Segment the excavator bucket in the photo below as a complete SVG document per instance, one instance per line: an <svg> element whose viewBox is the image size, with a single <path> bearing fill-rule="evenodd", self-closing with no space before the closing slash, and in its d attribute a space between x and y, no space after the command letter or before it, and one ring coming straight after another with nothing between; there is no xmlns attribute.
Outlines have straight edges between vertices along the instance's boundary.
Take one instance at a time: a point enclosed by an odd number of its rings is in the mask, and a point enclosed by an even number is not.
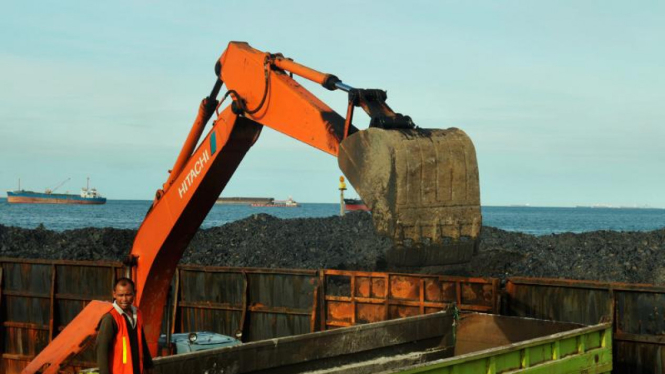
<svg viewBox="0 0 665 374"><path fill-rule="evenodd" d="M351 134L340 144L339 167L371 211L374 225L378 233L393 239L394 246L385 256L389 264L404 266L420 266L456 264L469 261L478 249L481 221L478 167L474 147L469 137L460 129L392 129L371 128Z"/></svg>

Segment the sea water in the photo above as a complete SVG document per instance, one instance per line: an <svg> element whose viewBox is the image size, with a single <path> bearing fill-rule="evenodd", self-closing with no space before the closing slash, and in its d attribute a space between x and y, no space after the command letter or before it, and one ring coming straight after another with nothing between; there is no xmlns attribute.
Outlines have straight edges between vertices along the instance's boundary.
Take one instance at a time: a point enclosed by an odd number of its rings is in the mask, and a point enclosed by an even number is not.
<svg viewBox="0 0 665 374"><path fill-rule="evenodd" d="M665 209L601 208L512 207L482 206L483 225L496 227L505 230L522 232L537 235L566 232L583 232L601 230L630 231L648 231L665 227ZM143 220L152 202L143 200L109 200L105 205L8 204L6 199L0 199L0 225L28 228L35 228L42 225L47 229L58 231L90 227L108 227L126 229L137 229ZM305 203L295 208L271 207L256 207L236 205L214 205L201 227L204 228L218 226L259 213L266 213L282 219L324 217L339 215L339 204L317 203Z"/></svg>

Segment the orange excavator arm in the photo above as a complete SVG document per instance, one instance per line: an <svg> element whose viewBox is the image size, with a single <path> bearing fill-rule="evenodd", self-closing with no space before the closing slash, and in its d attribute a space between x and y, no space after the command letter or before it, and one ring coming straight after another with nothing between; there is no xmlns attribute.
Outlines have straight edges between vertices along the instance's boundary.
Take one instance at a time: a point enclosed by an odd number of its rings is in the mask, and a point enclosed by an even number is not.
<svg viewBox="0 0 665 374"><path fill-rule="evenodd" d="M217 79L210 95L202 101L197 117L165 184L157 192L154 202L137 233L129 258L137 288L136 303L143 313L145 333L151 353L155 355L169 287L177 265L189 243L249 149L257 140L263 126L267 126L339 158L341 168L373 212L376 229L396 240L398 254L415 241L428 248L445 234L454 239L471 238L467 244L453 248L455 260L460 253L473 252L480 223L477 168L474 176L475 150L460 130L422 130L415 128L410 118L394 112L385 104L385 91L356 89L345 84L334 75L321 73L282 56L259 51L242 42L231 42L216 64ZM109 308L97 302L89 305L25 368L24 373L34 373L41 369L46 373L54 373L86 345L91 336L90 321L97 320ZM433 182L435 186L423 191L418 201L405 201L408 206L451 207L455 209L455 219L435 220L426 224L410 210L405 216L398 215L403 191L423 182ZM342 117L293 79L294 75L313 81L328 89L348 92L349 98L346 117ZM434 166L443 165L444 171L437 171L434 180L421 180L420 175L430 175L432 160L406 157L414 151L402 144L414 144L419 154L433 155L441 145L463 151L434 157L448 157L449 163L434 162ZM439 194L428 191L455 182L462 183L472 213L468 219L459 220L462 194L449 192ZM369 154L378 149L388 149L387 159L398 163L379 172L369 170L376 161ZM370 116L372 131L360 131L352 125L354 107L361 107ZM411 176L396 178L400 188L394 191L395 177L390 171L398 169ZM201 139L205 125L216 112L217 117L208 133ZM228 89L220 100L216 100L224 83ZM232 102L222 109L222 103L228 98ZM57 350L65 341L70 348ZM389 131L391 135L385 137L380 131ZM424 213L431 216L433 210ZM454 167L461 163L464 168Z"/></svg>

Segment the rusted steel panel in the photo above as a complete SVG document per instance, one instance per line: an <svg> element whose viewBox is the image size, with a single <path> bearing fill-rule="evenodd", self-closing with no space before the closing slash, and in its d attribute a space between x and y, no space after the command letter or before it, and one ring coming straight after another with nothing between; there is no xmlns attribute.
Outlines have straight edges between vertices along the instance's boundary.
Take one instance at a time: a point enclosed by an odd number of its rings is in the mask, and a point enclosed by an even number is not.
<svg viewBox="0 0 665 374"><path fill-rule="evenodd" d="M49 320L49 304L51 284L51 266L47 265L19 264L3 263L4 272L3 277L5 301L4 306L6 320L21 322L29 322L41 324L48 324Z"/></svg>
<svg viewBox="0 0 665 374"><path fill-rule="evenodd" d="M307 333L311 331L311 314L315 307L314 302L314 294L319 282L316 273L304 274L257 273L249 272L247 276L248 292L247 297L248 311L246 315L246 326L244 326L243 341L253 341Z"/></svg>
<svg viewBox="0 0 665 374"><path fill-rule="evenodd" d="M453 277L441 276L331 270L322 270L324 286L323 312L326 319L321 328L355 325L357 323L366 323L431 313L442 310L452 303L456 303L460 309L472 311L498 312L499 279L494 279Z"/></svg>
<svg viewBox="0 0 665 374"><path fill-rule="evenodd" d="M179 265L178 269L185 271L204 272L233 273L242 273L240 272L248 273L271 274L284 274L288 275L295 274L317 276L318 272L317 270L300 269L266 268L251 268L229 267L208 266L196 265Z"/></svg>
<svg viewBox="0 0 665 374"><path fill-rule="evenodd" d="M77 295L81 297L85 297L89 300L100 299L110 300L113 282L116 278L115 267L100 266L94 267L90 266L68 265L56 265L57 276L56 293L63 294Z"/></svg>
<svg viewBox="0 0 665 374"><path fill-rule="evenodd" d="M62 264L56 266L56 272L57 276L55 284L55 328L60 329L69 323L85 306L91 300L112 301L111 293L113 283L122 270L120 266L97 266L97 267L85 265Z"/></svg>
<svg viewBox="0 0 665 374"><path fill-rule="evenodd" d="M318 280L315 275L283 274L272 274L248 273L249 297L248 301L250 305L267 305L277 308L281 307L295 309L311 309L313 302L313 293L318 284Z"/></svg>
<svg viewBox="0 0 665 374"><path fill-rule="evenodd" d="M394 275L389 278L389 293L392 299L399 300L419 300L420 286L419 278L414 276Z"/></svg>
<svg viewBox="0 0 665 374"><path fill-rule="evenodd" d="M51 273L52 275L51 279L50 300L49 317L50 315L49 328L49 342L52 341L54 334L54 316L55 294L56 270L54 265L52 265L52 269Z"/></svg>
<svg viewBox="0 0 665 374"><path fill-rule="evenodd" d="M171 301L172 305L170 317L171 317L170 331L163 331L164 333L168 333L172 334L175 333L176 324L178 315L177 311L178 309L178 302L179 298L178 297L180 290L180 270L178 269L175 275L173 285L171 291Z"/></svg>
<svg viewBox="0 0 665 374"><path fill-rule="evenodd" d="M460 308L464 310L468 306L478 306L490 308L489 310L492 310L496 304L498 285L493 283L484 283L460 282L461 290L461 297Z"/></svg>
<svg viewBox="0 0 665 374"><path fill-rule="evenodd" d="M26 355L33 356L44 348L48 343L48 328L46 325L46 329L35 329L19 327L11 327L5 326L4 332L3 346L7 349L3 354L14 355Z"/></svg>
<svg viewBox="0 0 665 374"><path fill-rule="evenodd" d="M233 272L211 271L187 270L181 269L180 274L180 299L182 302L203 303L213 303L228 304L242 308L243 294L243 287L244 277L237 269Z"/></svg>
<svg viewBox="0 0 665 374"><path fill-rule="evenodd" d="M385 320L385 316L387 312L386 305L367 304L359 303L356 306L356 323L368 323L377 322Z"/></svg>
<svg viewBox="0 0 665 374"><path fill-rule="evenodd" d="M179 269L179 292L177 302L178 309L176 318L180 323L174 330L175 332L212 331L232 336L236 335L242 322L242 315L244 295L244 275L237 269L233 270L223 269L212 269L208 270L194 267L188 267Z"/></svg>
<svg viewBox="0 0 665 374"><path fill-rule="evenodd" d="M411 316L414 316L422 314L419 307L414 307L399 305L390 305L388 312L388 319L392 319L403 318Z"/></svg>
<svg viewBox="0 0 665 374"><path fill-rule="evenodd" d="M442 302L451 303L457 301L456 294L457 296L456 286L455 282L447 281L443 281L439 279L433 278L425 278L425 299L429 301L436 302Z"/></svg>
<svg viewBox="0 0 665 374"><path fill-rule="evenodd" d="M6 372L10 374L14 370L21 369L27 364L27 360L18 357L33 357L49 343L49 328L51 317L50 311L51 299L50 295L53 266L46 264L16 263L2 263L3 271L3 299L1 304L0 315L3 319L2 359L4 367L8 368Z"/></svg>
<svg viewBox="0 0 665 374"><path fill-rule="evenodd" d="M636 374L643 373L648 374L665 373L665 369L663 365L665 362L665 345L661 344L637 344L633 342L615 339L613 357L614 373L625 373Z"/></svg>
<svg viewBox="0 0 665 374"><path fill-rule="evenodd" d="M351 323L351 319L354 312L353 308L353 304L346 302L339 302L331 301L326 304L326 320L330 322L345 322L349 324Z"/></svg>
<svg viewBox="0 0 665 374"><path fill-rule="evenodd" d="M122 272L122 264L107 262L89 262L12 259L0 258L0 265L3 269L0 291L0 315L2 319L2 361L0 365L2 372L10 374L17 373L38 353L81 311L89 300L102 298L109 299L113 279ZM90 355L86 353L79 359L86 361Z"/></svg>
<svg viewBox="0 0 665 374"><path fill-rule="evenodd" d="M206 309L198 307L186 307L181 305L179 309L180 317L180 325L176 327L176 333L181 332L206 331L216 332L231 336L235 335L240 324L241 312L239 311L226 310Z"/></svg>
<svg viewBox="0 0 665 374"><path fill-rule="evenodd" d="M511 280L506 285L506 296L505 309L501 314L513 316L529 317L548 320L578 323L589 325L597 324L604 317L610 317L613 313L612 300L610 290L597 288L585 288L581 286L573 286L569 283L562 283L549 285L543 284L530 284L516 283Z"/></svg>
<svg viewBox="0 0 665 374"><path fill-rule="evenodd" d="M646 373L665 373L665 293L654 293L650 288L646 293L633 290L627 291L614 291L615 305L615 337L617 341L615 347L615 364L616 372L635 373L641 372Z"/></svg>
<svg viewBox="0 0 665 374"><path fill-rule="evenodd" d="M251 327L247 329L248 333L243 337L243 341L250 342L281 337L304 334L309 332L310 328L310 315L304 315L298 316L294 315L271 313L250 313L248 324Z"/></svg>
<svg viewBox="0 0 665 374"><path fill-rule="evenodd" d="M20 360L14 357L3 355L2 363L0 365L1 372L9 374L20 373L27 366L28 360Z"/></svg>
<svg viewBox="0 0 665 374"><path fill-rule="evenodd" d="M314 303L314 291L318 286L318 277L316 271L292 271L281 269L246 269L213 267L181 266L179 273L179 296L177 300L177 314L176 319L180 321L180 332L195 331L213 331L242 338L244 342L310 332Z"/></svg>
<svg viewBox="0 0 665 374"><path fill-rule="evenodd" d="M614 291L616 310L616 331L622 333L656 336L665 337L665 293L644 293L633 291Z"/></svg>
<svg viewBox="0 0 665 374"><path fill-rule="evenodd" d="M314 289L312 300L312 306L310 316L310 328L309 332L315 332L317 324L317 316L319 309L319 295L320 283L318 283L320 279L317 274L316 280L318 285Z"/></svg>
<svg viewBox="0 0 665 374"><path fill-rule="evenodd" d="M65 326L74 319L87 304L87 301L67 300L58 300L55 307L55 313L57 321L55 325L56 330L60 331Z"/></svg>
<svg viewBox="0 0 665 374"><path fill-rule="evenodd" d="M226 319L233 322L224 326L221 332L230 335L241 336L243 341L248 341L309 332L311 328L311 318L314 306L314 291L318 285L317 273L313 271L291 271L280 269L252 269L204 268L187 266L181 268L180 287L182 291L179 303L183 330L189 326L197 326L208 325L194 319L203 317L207 315L184 312L184 307L197 308L222 308L232 311ZM224 292L211 296L206 294L196 301L189 302L192 290L200 289L201 277L204 271L206 275L217 274L216 282ZM211 305L211 299L219 303Z"/></svg>
<svg viewBox="0 0 665 374"><path fill-rule="evenodd" d="M534 285L557 286L576 288L595 289L607 289L611 288L615 290L626 291L636 291L648 293L665 293L665 286L661 285L613 282L606 282L583 280L574 280L554 278L538 278L512 277L507 280L513 284Z"/></svg>
<svg viewBox="0 0 665 374"><path fill-rule="evenodd" d="M5 347L5 351L2 355L0 366L2 373L19 373L27 364L30 359L48 344L48 331L33 330L9 327L5 327L3 330L1 345Z"/></svg>
<svg viewBox="0 0 665 374"><path fill-rule="evenodd" d="M615 344L614 353L614 373L665 373L665 366L663 362L665 355L665 287L661 286L617 283L546 279L510 278L506 286L506 302L502 313L514 315L588 324L597 322L605 314L613 319Z"/></svg>
<svg viewBox="0 0 665 374"><path fill-rule="evenodd" d="M66 329L55 338L53 343L39 353L39 355L33 359L25 370L29 372L36 372L46 364L51 365L43 372L46 374L56 374L61 365L65 365L72 359L74 354L84 349L92 342L96 332L96 325L103 315L108 312L113 308L111 303L97 301L93 301L75 318L79 323L78 328Z"/></svg>
<svg viewBox="0 0 665 374"><path fill-rule="evenodd" d="M180 270L176 268L167 296L167 302L165 303L162 322L160 330L162 335L168 333L173 334L175 330L176 317L178 317L177 306L179 301L177 296L180 292L179 283L179 276ZM157 353L161 355L162 351Z"/></svg>

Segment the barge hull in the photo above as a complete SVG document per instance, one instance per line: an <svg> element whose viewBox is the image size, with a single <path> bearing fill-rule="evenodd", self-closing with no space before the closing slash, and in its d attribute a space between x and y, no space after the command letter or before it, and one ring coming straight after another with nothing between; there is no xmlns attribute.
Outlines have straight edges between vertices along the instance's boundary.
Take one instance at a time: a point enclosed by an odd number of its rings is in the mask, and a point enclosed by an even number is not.
<svg viewBox="0 0 665 374"><path fill-rule="evenodd" d="M8 192L7 203L18 204L77 204L100 205L106 203L106 198L84 198L76 195L56 194L25 194L10 192Z"/></svg>
<svg viewBox="0 0 665 374"><path fill-rule="evenodd" d="M592 325L609 315L613 324L614 369L616 373L664 373L665 344L662 315L665 308L665 286L645 285L534 278L509 278L505 287L500 287L499 280L416 274L377 273L333 270L305 270L234 268L180 265L175 275L173 293L176 297L169 306L170 332L211 331L233 336L240 331L242 342L251 342L330 329L443 310L453 302L462 310L555 320ZM109 285L132 269L120 262L104 262L0 258L0 341L0 373L17 374L43 349L44 343L55 337L90 300L109 300ZM87 350L67 363L67 368L95 367L95 352ZM221 292L209 292L212 286ZM497 293L506 294L498 300Z"/></svg>
<svg viewBox="0 0 665 374"><path fill-rule="evenodd" d="M83 200L67 199L67 200L51 198L52 199L38 198L12 197L8 197L8 203L17 204L75 204L98 205L105 204L107 199L102 199L88 200L90 199Z"/></svg>

